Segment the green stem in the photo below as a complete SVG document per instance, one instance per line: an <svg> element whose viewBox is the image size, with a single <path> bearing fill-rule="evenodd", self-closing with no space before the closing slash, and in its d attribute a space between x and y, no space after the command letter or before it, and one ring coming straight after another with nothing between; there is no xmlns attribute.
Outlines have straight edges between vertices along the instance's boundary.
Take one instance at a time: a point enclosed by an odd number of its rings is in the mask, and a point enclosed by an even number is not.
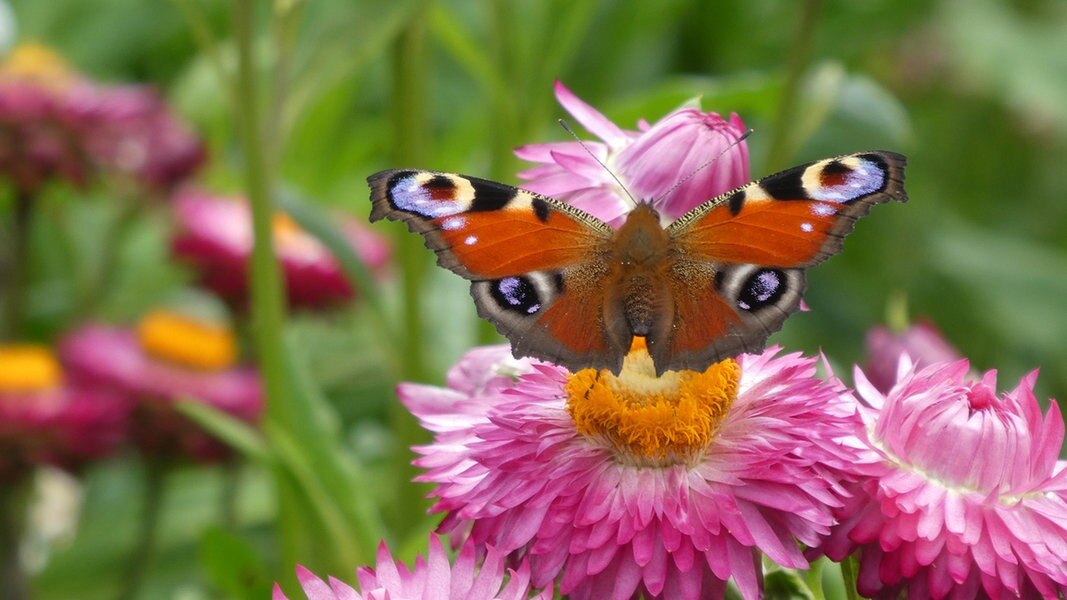
<svg viewBox="0 0 1067 600"><path fill-rule="evenodd" d="M25 507L23 498L24 486L17 482L5 482L0 488L0 600L26 600L30 597L26 575L22 568L20 557L20 545L23 516Z"/></svg>
<svg viewBox="0 0 1067 600"><path fill-rule="evenodd" d="M132 600L136 597L154 560L165 492L165 480L170 470L169 466L156 461L145 461L145 484L139 531L127 569L122 591L118 598L125 600Z"/></svg>
<svg viewBox="0 0 1067 600"><path fill-rule="evenodd" d="M840 563L840 568L844 585L845 592L847 600L859 600L856 584L858 577L857 561L854 556L850 556Z"/></svg>
<svg viewBox="0 0 1067 600"><path fill-rule="evenodd" d="M392 124L396 164L418 166L425 161L427 153L425 144L428 118L425 99L428 93L426 85L425 24L422 14L417 12L395 43L393 54L393 103ZM428 256L419 236L402 235L398 243L398 255L403 271L403 312L404 334L402 375L405 379L422 381L426 376L426 360L423 336L425 325L420 306L425 286Z"/></svg>
<svg viewBox="0 0 1067 600"><path fill-rule="evenodd" d="M797 110L799 89L810 62L814 40L818 27L818 22L821 12L822 0L804 0L801 9L802 13L800 25L789 51L789 61L787 74L774 127L772 131L772 138L765 168L770 171L776 171L786 167L796 150L795 128L793 126Z"/></svg>
<svg viewBox="0 0 1067 600"><path fill-rule="evenodd" d="M4 334L11 340L20 339L23 334L23 326L29 257L30 233L32 218L32 210L35 198L33 194L21 189L15 191L14 206L14 217L11 236L11 252L8 279L4 284L7 297Z"/></svg>
<svg viewBox="0 0 1067 600"><path fill-rule="evenodd" d="M285 367L282 352L282 328L285 311L285 298L278 264L275 259L271 226L273 210L272 189L260 127L260 113L258 84L253 54L255 6L259 3L250 0L234 0L232 5L234 26L238 53L238 74L237 95L240 106L236 116L239 135L244 157L244 178L252 213L254 244L252 255L251 309L252 323L256 339L256 351L264 384L267 406L267 417L280 423L287 423L287 412L283 396L286 392Z"/></svg>
<svg viewBox="0 0 1067 600"><path fill-rule="evenodd" d="M222 464L222 488L220 496L220 517L223 527L227 530L233 532L237 531L239 524L238 508L243 462L242 458L235 453Z"/></svg>
<svg viewBox="0 0 1067 600"><path fill-rule="evenodd" d="M428 128L427 106L425 100L428 96L425 42L426 32L425 11L416 11L395 43L393 51L393 126L395 145L395 164L417 166L424 162L427 152L425 141ZM426 326L421 309L424 293L429 256L419 236L403 235L398 239L397 252L403 271L403 342L401 346L401 377L406 380L426 381L428 377L424 334ZM409 481L418 473L411 463L410 446L424 441L425 433L411 414L397 401L391 404L390 422L399 442L394 465L397 483L395 524L398 538L402 540L408 530L419 522L425 511L426 504L420 491L411 489Z"/></svg>

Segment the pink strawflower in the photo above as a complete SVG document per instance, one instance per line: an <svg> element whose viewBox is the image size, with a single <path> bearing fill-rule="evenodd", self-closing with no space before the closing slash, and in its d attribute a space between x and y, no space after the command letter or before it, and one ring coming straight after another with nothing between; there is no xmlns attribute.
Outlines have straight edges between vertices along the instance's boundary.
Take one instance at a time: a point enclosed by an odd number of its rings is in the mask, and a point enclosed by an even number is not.
<svg viewBox="0 0 1067 600"><path fill-rule="evenodd" d="M247 306L249 296L248 267L253 241L250 207L242 198L213 196L199 191L187 190L178 195L174 203L178 229L172 240L172 251L177 258L189 263L198 271L200 283L238 308ZM279 212L275 215L273 225L275 249L283 269L290 304L297 307L316 308L334 305L354 299L355 291L335 258L324 245L301 229L288 215ZM383 238L352 218L338 218L337 223L359 257L373 270L382 271L389 260L391 250Z"/></svg>
<svg viewBox="0 0 1067 600"><path fill-rule="evenodd" d="M893 331L885 327L875 327L868 332L866 338L867 361L864 371L867 378L879 391L886 393L896 383L899 361L905 353L918 368L941 362L958 361L962 356L943 336L935 326L928 322L918 322L899 332Z"/></svg>
<svg viewBox="0 0 1067 600"><path fill-rule="evenodd" d="M1044 417L1033 393L1036 371L1027 375L1013 391L997 396L995 371L987 372L978 382L969 378L969 362L940 363L920 369L904 358L896 383L884 396L857 370L857 391L865 405L862 410L866 426L859 431L869 454L857 462L860 481L848 506L838 512L841 522L821 550L836 561L858 551L860 566L857 588L863 595L896 599L904 591L908 598L1061 598L1067 595L1067 463L1057 461L1064 438L1064 422L1055 402Z"/></svg>
<svg viewBox="0 0 1067 600"><path fill-rule="evenodd" d="M33 345L0 345L0 486L22 477L37 465L50 464L72 470L111 453L123 439L130 405L119 396L66 381L59 363L49 349Z"/></svg>
<svg viewBox="0 0 1067 600"><path fill-rule="evenodd" d="M173 405L180 400L200 401L247 422L256 424L264 407L259 375L253 368L234 364L232 340L227 340L227 333L186 321L170 313L158 312L145 317L137 330L101 325L86 325L68 334L61 343L60 355L72 379L134 398L137 404L131 436L141 449L151 455L191 458L206 461L213 460L225 455L225 447L175 410Z"/></svg>
<svg viewBox="0 0 1067 600"><path fill-rule="evenodd" d="M749 162L747 145L740 139L747 129L735 113L727 120L715 113L688 107L677 109L652 125L641 120L637 132L621 129L599 112L578 98L560 82L556 82L555 93L558 101L575 119L603 142L584 142L586 147L615 174L633 197L639 201L652 201L666 223L672 221L704 201L749 182ZM524 188L562 200L613 224L618 224L635 204L610 174L583 150L577 141L524 145L514 151L520 159L542 164L519 173Z"/></svg>
<svg viewBox="0 0 1067 600"><path fill-rule="evenodd" d="M744 598L759 598L761 585L760 552L784 567L805 568L809 566L796 543L816 544L833 523L832 509L840 506L838 473L856 458L854 450L838 441L855 429L855 402L839 381L815 378L815 360L771 350L712 365L706 372L670 372L657 379L648 352L638 344L628 357L620 376L588 369L572 374L551 364L512 359L506 346L477 349L467 354L449 373L447 388L401 383L399 398L435 436L434 443L420 448L416 464L427 471L418 480L436 483L434 511L448 512L439 531L469 535L478 545L491 545L515 557L529 557L534 587L548 587L558 578L561 593L575 599L628 599L640 593L650 598L687 599L722 597L726 580L733 578Z"/></svg>
<svg viewBox="0 0 1067 600"><path fill-rule="evenodd" d="M14 49L0 66L0 173L24 193L31 194L48 181L61 179L80 187L102 174L121 176L152 190L163 190L190 176L205 160L203 144L172 114L156 92L142 86L106 86L95 83L70 70L56 54L40 45L25 44Z"/></svg>
<svg viewBox="0 0 1067 600"><path fill-rule="evenodd" d="M330 576L327 584L303 567L297 566L297 573L302 589L308 600L493 600L549 600L553 597L551 588L530 597L529 577L529 565L523 560L516 569L505 569L505 556L491 547L487 548L481 565L476 567L476 548L470 542L464 545L453 565L449 565L449 560L437 536L430 536L428 559L417 558L413 570L393 559L384 543L379 546L376 569L360 568L357 573L361 592ZM288 600L276 584L273 593L273 600Z"/></svg>

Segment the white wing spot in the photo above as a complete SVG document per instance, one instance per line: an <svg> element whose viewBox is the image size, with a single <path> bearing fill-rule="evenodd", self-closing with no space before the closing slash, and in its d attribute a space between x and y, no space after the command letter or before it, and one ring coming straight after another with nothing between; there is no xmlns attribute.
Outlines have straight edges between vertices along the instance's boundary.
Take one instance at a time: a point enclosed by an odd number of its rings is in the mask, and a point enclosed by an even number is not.
<svg viewBox="0 0 1067 600"><path fill-rule="evenodd" d="M441 225L442 229L449 230L454 230L462 228L466 225L466 219L462 217L449 217L443 221Z"/></svg>

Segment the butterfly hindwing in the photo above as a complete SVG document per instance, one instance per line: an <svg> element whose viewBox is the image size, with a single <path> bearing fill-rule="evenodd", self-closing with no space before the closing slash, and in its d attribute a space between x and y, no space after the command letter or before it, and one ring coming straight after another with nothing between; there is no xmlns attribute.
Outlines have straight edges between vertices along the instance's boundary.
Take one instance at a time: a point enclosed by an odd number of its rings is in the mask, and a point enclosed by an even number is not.
<svg viewBox="0 0 1067 600"><path fill-rule="evenodd" d="M745 351L752 352L762 349L768 335L780 329L785 319L799 308L805 284L805 270L838 252L856 220L867 213L871 205L893 200L906 201L903 185L904 156L889 152L866 152L817 161L777 173L717 197L684 215L668 227L679 260L673 268L686 276L671 278L676 300L675 323L669 342L648 343L658 370L704 365Z"/></svg>
<svg viewBox="0 0 1067 600"><path fill-rule="evenodd" d="M608 225L581 211L553 199L499 183L460 175L417 170L388 170L367 178L372 190L372 222L384 218L406 222L410 230L423 234L427 246L438 254L438 263L471 281L471 292L479 313L511 341L515 356L531 356L567 365L618 367L625 351L609 348L601 314L604 268L600 262L613 231Z"/></svg>

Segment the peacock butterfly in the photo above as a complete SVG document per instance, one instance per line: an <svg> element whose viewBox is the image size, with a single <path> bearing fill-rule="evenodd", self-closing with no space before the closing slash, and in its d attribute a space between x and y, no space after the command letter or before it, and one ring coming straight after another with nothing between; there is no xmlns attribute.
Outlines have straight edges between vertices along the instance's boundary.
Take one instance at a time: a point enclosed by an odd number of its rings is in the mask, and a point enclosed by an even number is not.
<svg viewBox="0 0 1067 600"><path fill-rule="evenodd" d="M892 152L871 151L824 159L768 176L705 202L664 228L652 204L638 203L618 229L561 201L484 179L422 170L389 169L370 176L372 222L385 218L406 222L410 230L423 234L427 246L438 254L438 264L471 281L471 293L479 313L511 341L513 354L546 360L573 370L597 368L619 373L634 336L644 336L658 375L669 370L702 370L712 363L742 353L762 350L766 340L800 304L805 285L805 270L841 250L843 238L874 203L907 199L903 186L905 157Z"/></svg>

